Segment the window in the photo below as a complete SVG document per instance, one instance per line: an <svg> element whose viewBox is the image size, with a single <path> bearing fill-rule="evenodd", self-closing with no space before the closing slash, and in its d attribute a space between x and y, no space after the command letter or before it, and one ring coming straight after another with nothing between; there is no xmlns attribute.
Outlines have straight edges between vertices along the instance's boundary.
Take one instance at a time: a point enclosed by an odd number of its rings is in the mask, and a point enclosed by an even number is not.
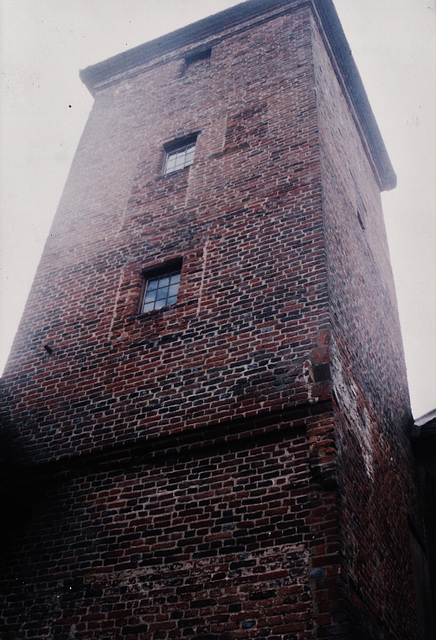
<svg viewBox="0 0 436 640"><path fill-rule="evenodd" d="M173 305L176 301L180 282L181 267L166 272L160 271L159 273L149 274L146 283L145 292L141 309L142 314L147 312L167 306Z"/></svg>
<svg viewBox="0 0 436 640"><path fill-rule="evenodd" d="M166 154L165 174L169 174L173 172L178 171L192 164L194 160L195 148L195 140L188 144L171 150L168 150Z"/></svg>
<svg viewBox="0 0 436 640"><path fill-rule="evenodd" d="M182 138L179 138L169 143L164 145L165 157L164 174L170 174L181 170L193 164L196 145L196 142L199 132L196 132Z"/></svg>
<svg viewBox="0 0 436 640"><path fill-rule="evenodd" d="M187 67L197 63L200 63L204 61L208 61L211 57L211 47L206 49L200 49L189 54L185 58L185 63Z"/></svg>

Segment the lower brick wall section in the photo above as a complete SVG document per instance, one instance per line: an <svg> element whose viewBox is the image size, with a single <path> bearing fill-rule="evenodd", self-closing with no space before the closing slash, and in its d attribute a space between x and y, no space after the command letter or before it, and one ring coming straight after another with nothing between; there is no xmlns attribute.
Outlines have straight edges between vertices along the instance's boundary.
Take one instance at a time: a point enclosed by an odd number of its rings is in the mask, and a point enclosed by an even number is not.
<svg viewBox="0 0 436 640"><path fill-rule="evenodd" d="M337 421L340 444L338 455L341 533L347 585L348 607L353 640L381 640L392 639L423 640L432 637L419 630L412 576L412 562L410 542L410 535L415 529L421 550L425 550L425 537L420 516L421 508L419 497L415 492L413 470L401 443L400 434L405 426L398 424L398 440L388 437L384 425L368 419L366 424L362 423L359 431L350 413L339 416ZM367 438L372 440L370 447L364 442L362 432L367 433Z"/></svg>
<svg viewBox="0 0 436 640"><path fill-rule="evenodd" d="M3 550L0 571L3 602L3 640L126 640L199 638L259 638L301 640L316 637L339 637L341 610L338 588L336 491L322 488L311 469L308 430L322 432L325 415L281 424L240 440L217 442L176 454L174 449L153 453L132 453L121 460L101 460L61 472L61 467L32 484L33 515L27 526L10 538Z"/></svg>

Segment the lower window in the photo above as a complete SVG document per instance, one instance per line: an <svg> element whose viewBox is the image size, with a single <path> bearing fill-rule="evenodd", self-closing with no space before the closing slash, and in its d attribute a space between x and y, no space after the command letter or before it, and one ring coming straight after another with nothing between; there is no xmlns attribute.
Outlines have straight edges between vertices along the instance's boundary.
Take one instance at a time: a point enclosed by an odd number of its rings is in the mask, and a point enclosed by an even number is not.
<svg viewBox="0 0 436 640"><path fill-rule="evenodd" d="M151 275L147 278L144 296L141 309L142 314L153 310L172 305L177 301L177 297L180 281L181 269L168 272Z"/></svg>

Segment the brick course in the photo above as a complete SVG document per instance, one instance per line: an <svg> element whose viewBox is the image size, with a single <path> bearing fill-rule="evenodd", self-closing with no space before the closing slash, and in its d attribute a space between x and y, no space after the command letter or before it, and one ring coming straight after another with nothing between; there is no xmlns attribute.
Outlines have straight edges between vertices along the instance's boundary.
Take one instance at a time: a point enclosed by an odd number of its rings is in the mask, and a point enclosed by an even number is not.
<svg viewBox="0 0 436 640"><path fill-rule="evenodd" d="M11 526L2 565L3 621L6 640L46 638L93 640L195 638L264 638L286 640L317 638L403 638L417 638L407 541L409 521L421 532L420 512L406 431L410 418L402 349L379 194L383 181L314 4L276 1L240 22L229 23L193 43L172 48L95 85L95 102L72 167L4 376L4 432L8 434L14 463L9 475L32 509L24 525ZM145 270L174 259L184 259L177 304L164 310L139 314ZM164 149L172 140L198 133L194 165L163 176ZM191 53L211 47L210 57Z"/></svg>

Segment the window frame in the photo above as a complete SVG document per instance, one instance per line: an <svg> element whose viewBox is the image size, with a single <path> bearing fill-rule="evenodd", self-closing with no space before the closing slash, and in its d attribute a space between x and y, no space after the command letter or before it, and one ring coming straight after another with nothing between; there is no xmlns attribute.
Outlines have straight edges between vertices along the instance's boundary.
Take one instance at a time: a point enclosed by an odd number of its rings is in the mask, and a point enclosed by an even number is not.
<svg viewBox="0 0 436 640"><path fill-rule="evenodd" d="M180 172L194 164L198 133L193 134L177 139L163 146L165 154L163 166L163 174L167 176ZM174 165L174 167L169 169L169 162L174 156L176 159ZM177 164L177 156L182 157L183 155L183 160Z"/></svg>
<svg viewBox="0 0 436 640"><path fill-rule="evenodd" d="M178 301L181 280L182 264L182 259L176 259L150 269L144 269L142 272L144 282L139 311L140 315L162 310L174 306ZM170 280L162 286L158 284L168 278ZM171 278L178 276L177 282L171 282ZM176 290L171 293L169 288L177 286ZM160 291L162 295L165 289L165 295L158 297ZM157 284L150 289L150 284ZM155 294L150 296L147 301L147 296L154 293ZM167 302L173 298L172 302ZM159 303L164 300L163 304Z"/></svg>

